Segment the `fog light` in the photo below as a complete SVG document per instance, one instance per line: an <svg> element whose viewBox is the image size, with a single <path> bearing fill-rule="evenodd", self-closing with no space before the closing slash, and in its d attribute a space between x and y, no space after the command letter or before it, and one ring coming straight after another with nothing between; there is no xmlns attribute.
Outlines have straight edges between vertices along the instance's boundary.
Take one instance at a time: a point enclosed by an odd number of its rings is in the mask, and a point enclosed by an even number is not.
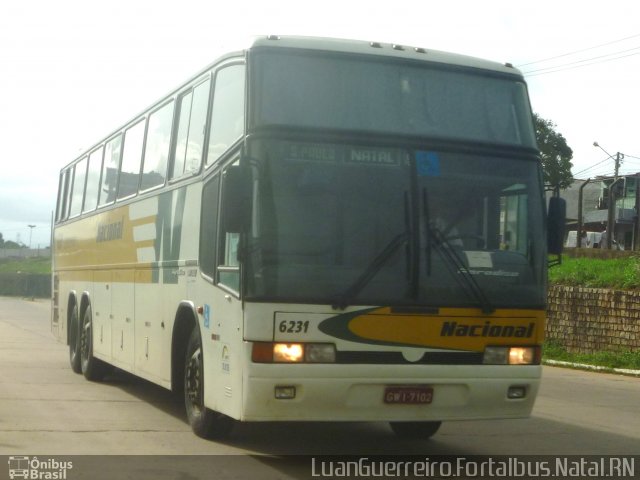
<svg viewBox="0 0 640 480"><path fill-rule="evenodd" d="M526 397L527 390L527 386L510 386L508 389L507 393L507 397L510 399L522 399Z"/></svg>
<svg viewBox="0 0 640 480"><path fill-rule="evenodd" d="M296 396L296 386L275 386L275 399L294 399Z"/></svg>

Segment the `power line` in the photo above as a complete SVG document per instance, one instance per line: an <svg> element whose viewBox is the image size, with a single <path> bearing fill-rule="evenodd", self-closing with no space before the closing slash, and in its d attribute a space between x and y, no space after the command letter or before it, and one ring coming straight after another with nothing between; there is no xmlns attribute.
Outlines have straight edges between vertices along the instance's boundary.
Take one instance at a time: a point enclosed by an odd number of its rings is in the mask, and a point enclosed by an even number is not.
<svg viewBox="0 0 640 480"><path fill-rule="evenodd" d="M598 162L595 164L585 169L575 173L576 174L573 174L574 177L592 169L598 166L611 159L613 157L609 156L603 160Z"/></svg>
<svg viewBox="0 0 640 480"><path fill-rule="evenodd" d="M624 38L612 41L602 44L578 50L562 54L531 62L523 64L517 65L518 68L538 63L542 63L548 61L557 59L595 49L599 48L613 44L622 42L633 38L640 37L640 34L635 34Z"/></svg>
<svg viewBox="0 0 640 480"><path fill-rule="evenodd" d="M540 69L543 70L552 70L550 71L540 71L540 73L536 73L530 74L526 72L523 74L528 77L531 77L549 74L585 67L607 62L621 59L640 54L639 52L629 54L613 58L610 58L582 65L577 65L565 67L561 65L554 67L550 67L547 69Z"/></svg>
<svg viewBox="0 0 640 480"><path fill-rule="evenodd" d="M594 60L605 59L610 60L606 57L611 57L611 56L629 52L633 51L640 50L640 47L634 47L629 49L628 49L610 53L598 56L572 62L554 66L541 68L542 69L532 70L525 72L525 75L533 73L541 72L547 70L551 70L563 67L566 67L583 63L588 62ZM624 58L622 57L616 57L619 58Z"/></svg>

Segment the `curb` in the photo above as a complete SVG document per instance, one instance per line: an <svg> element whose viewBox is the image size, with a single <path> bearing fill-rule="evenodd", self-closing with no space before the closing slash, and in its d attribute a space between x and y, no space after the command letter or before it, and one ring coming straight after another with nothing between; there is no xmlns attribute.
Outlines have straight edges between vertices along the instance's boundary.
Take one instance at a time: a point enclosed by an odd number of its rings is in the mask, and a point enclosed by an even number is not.
<svg viewBox="0 0 640 480"><path fill-rule="evenodd" d="M572 368L575 369L596 371L606 373L612 373L629 376L640 377L640 370L625 369L619 368L613 368L593 365L576 363L563 361L551 360L542 360L544 365Z"/></svg>

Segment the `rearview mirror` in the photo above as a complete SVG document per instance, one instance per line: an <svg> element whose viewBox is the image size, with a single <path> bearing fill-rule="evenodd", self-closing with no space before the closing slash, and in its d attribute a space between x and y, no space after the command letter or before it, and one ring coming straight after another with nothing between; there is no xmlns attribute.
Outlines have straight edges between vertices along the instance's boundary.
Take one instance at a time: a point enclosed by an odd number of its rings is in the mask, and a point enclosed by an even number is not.
<svg viewBox="0 0 640 480"><path fill-rule="evenodd" d="M557 197L552 197L549 201L548 215L547 220L547 249L549 254L556 255L562 255L566 220L566 202L564 199Z"/></svg>
<svg viewBox="0 0 640 480"><path fill-rule="evenodd" d="M252 203L252 173L250 168L234 165L229 167L223 172L222 181L222 226L225 232L230 233L243 233L248 231L251 219Z"/></svg>

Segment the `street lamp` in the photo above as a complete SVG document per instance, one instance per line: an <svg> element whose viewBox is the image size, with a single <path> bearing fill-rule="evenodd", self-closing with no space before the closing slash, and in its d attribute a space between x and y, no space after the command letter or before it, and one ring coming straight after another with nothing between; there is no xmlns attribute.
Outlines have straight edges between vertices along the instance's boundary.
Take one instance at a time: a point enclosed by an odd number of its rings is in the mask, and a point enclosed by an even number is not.
<svg viewBox="0 0 640 480"><path fill-rule="evenodd" d="M27 225L30 229L29 245L29 249L31 249L32 233L34 227L35 229L36 225L32 225L30 224L28 225Z"/></svg>
<svg viewBox="0 0 640 480"><path fill-rule="evenodd" d="M624 159L624 154L617 152L615 158L614 180L618 178L618 174L621 161ZM594 147L600 148L603 152L607 154L609 158L613 158L613 156L602 147L601 147L597 141L594 141L593 144Z"/></svg>

